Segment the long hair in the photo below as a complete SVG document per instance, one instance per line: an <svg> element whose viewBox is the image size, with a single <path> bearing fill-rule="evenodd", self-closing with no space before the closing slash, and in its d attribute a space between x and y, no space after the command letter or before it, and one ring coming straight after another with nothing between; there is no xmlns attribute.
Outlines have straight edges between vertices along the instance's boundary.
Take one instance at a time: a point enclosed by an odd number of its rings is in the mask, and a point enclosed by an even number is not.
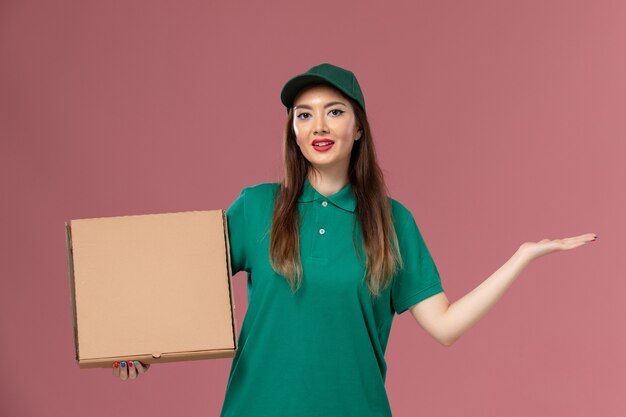
<svg viewBox="0 0 626 417"><path fill-rule="evenodd" d="M356 254L360 258L354 227L359 221L366 255L365 271L363 278L366 282L371 296L376 297L389 285L394 275L403 265L393 221L391 206L387 196L387 190L382 172L378 164L372 136L366 114L355 100L336 90L350 102L355 113L357 125L363 130L360 139L354 142L349 163L349 179L356 198L356 213L352 236ZM284 177L280 183L275 199L270 237L270 263L274 271L286 278L293 292L300 288L303 277L303 271L300 257L299 218L297 200L300 194L309 169L315 169L298 148L293 126L294 110L290 107L283 135L283 151Z"/></svg>

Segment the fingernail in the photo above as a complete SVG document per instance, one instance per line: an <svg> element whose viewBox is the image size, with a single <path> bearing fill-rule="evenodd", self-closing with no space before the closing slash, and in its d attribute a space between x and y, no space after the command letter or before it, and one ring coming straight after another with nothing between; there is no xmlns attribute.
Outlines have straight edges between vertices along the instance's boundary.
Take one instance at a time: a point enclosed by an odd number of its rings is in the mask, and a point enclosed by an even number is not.
<svg viewBox="0 0 626 417"><path fill-rule="evenodd" d="M121 362L121 367L124 368L126 367L126 362Z"/></svg>
<svg viewBox="0 0 626 417"><path fill-rule="evenodd" d="M132 367L133 366L133 362L131 361L128 362L129 367Z"/></svg>
<svg viewBox="0 0 626 417"><path fill-rule="evenodd" d="M115 368L118 368L120 364L118 363L120 362L115 362L114 365Z"/></svg>
<svg viewBox="0 0 626 417"><path fill-rule="evenodd" d="M138 366L138 362L136 361L134 361L134 365L137 366Z"/></svg>

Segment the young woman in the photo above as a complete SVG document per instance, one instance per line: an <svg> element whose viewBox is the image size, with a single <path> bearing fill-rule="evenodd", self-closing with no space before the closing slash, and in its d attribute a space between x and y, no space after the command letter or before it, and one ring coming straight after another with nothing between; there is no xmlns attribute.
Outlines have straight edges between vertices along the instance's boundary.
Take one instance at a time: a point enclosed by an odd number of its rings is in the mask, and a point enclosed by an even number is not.
<svg viewBox="0 0 626 417"><path fill-rule="evenodd" d="M485 315L531 260L556 251L576 248L597 238L591 233L571 238L524 243L504 265L468 294L451 304L445 294L438 271L411 212L399 202L387 196L385 183L378 163L360 86L353 72L324 62L291 79L283 87L281 99L288 113L283 142L284 176L281 182L258 184L244 188L227 212L233 274L246 270L249 306L240 332L238 349L232 363L221 417L299 417L392 416L384 385L386 372L385 351L394 315L409 310L421 327L439 343L448 347ZM131 366L115 366L113 373L123 379L134 378L149 367L134 361Z"/></svg>

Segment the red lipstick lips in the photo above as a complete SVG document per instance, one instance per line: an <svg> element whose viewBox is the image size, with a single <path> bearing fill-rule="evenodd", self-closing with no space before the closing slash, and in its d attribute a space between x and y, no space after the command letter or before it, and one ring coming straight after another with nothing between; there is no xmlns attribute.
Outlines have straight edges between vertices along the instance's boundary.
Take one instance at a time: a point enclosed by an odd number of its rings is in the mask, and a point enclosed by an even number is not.
<svg viewBox="0 0 626 417"><path fill-rule="evenodd" d="M334 142L332 140L325 138L321 138L323 139L316 139L312 141L312 145L315 150L322 152L328 150L333 146ZM327 143L329 144L325 146L321 146L315 145L318 143Z"/></svg>

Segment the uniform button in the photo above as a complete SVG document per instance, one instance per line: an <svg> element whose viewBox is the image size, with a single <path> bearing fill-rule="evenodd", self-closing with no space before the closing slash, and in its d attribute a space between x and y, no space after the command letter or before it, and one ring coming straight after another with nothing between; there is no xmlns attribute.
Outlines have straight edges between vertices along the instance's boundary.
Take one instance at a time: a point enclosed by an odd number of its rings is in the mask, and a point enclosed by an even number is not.
<svg viewBox="0 0 626 417"><path fill-rule="evenodd" d="M325 229L321 228L319 231L320 234L324 234L325 233Z"/></svg>
<svg viewBox="0 0 626 417"><path fill-rule="evenodd" d="M326 201L323 201L322 204L322 206L326 207L328 204Z"/></svg>

